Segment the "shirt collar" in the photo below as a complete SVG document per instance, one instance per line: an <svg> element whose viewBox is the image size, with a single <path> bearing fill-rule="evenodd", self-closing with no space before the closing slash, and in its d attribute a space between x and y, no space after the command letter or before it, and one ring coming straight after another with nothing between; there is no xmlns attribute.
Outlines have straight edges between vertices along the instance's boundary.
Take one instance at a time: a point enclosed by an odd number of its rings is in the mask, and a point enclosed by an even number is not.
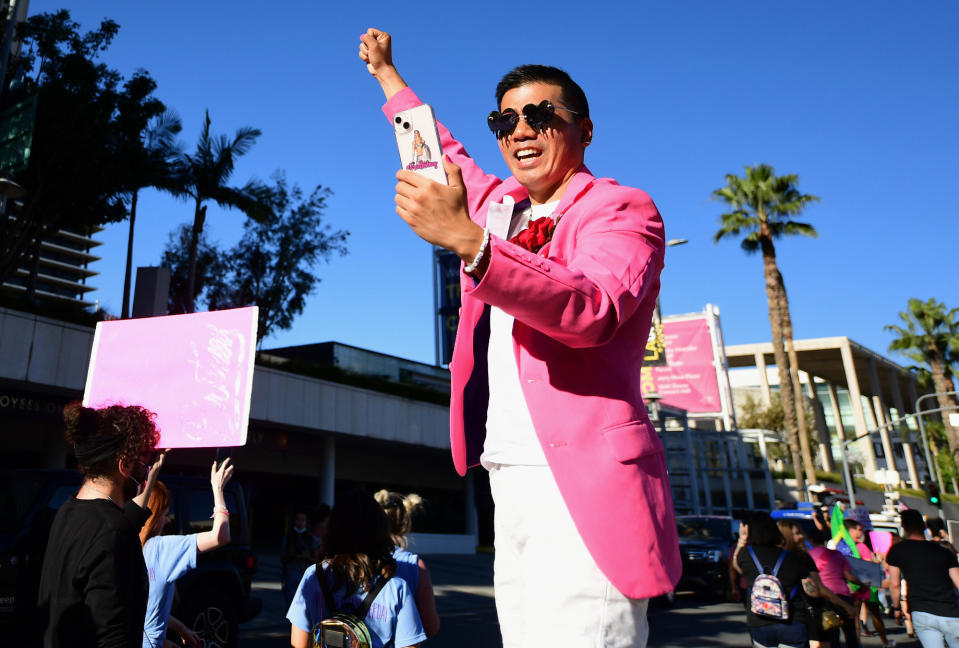
<svg viewBox="0 0 959 648"><path fill-rule="evenodd" d="M562 214L582 192L595 178L584 163L577 171L571 179L565 190L557 208L556 212ZM511 176L503 184L504 195L510 195L516 204L529 198L529 192L519 182L516 178Z"/></svg>

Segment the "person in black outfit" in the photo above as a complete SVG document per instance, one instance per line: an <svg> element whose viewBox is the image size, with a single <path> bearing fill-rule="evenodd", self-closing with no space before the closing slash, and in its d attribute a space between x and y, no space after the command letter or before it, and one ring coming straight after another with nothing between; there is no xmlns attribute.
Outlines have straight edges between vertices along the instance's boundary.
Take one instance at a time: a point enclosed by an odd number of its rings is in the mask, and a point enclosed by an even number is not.
<svg viewBox="0 0 959 648"><path fill-rule="evenodd" d="M306 569L317 561L322 542L313 535L308 528L308 516L303 510L297 510L293 517L293 525L291 529L283 538L281 544L281 588L287 610L291 603Z"/></svg>
<svg viewBox="0 0 959 648"><path fill-rule="evenodd" d="M768 513L758 512L750 520L747 550L740 551L737 557L738 564L747 584L746 621L754 646L761 648L775 648L781 646L805 648L808 642L808 624L810 620L803 592L815 596L818 592L814 573L816 569L815 564L808 554L783 550L784 539L779 529ZM749 593L759 573L748 547L752 549L762 568L763 573L770 574L782 553L786 554L777 575L789 600L789 620L780 620L755 614L750 611Z"/></svg>
<svg viewBox="0 0 959 648"><path fill-rule="evenodd" d="M73 403L65 407L66 439L73 447L79 468L84 478L80 490L62 505L54 518L42 567L38 601L45 648L65 647L132 648L141 646L148 593L147 573L137 533L151 512L133 500L141 484L155 482L157 470L147 483L152 456L159 437L151 412L136 406L113 406L96 410ZM150 493L145 489L140 497L145 501ZM162 459L153 466L158 470Z"/></svg>
<svg viewBox="0 0 959 648"><path fill-rule="evenodd" d="M959 565L955 555L935 542L925 541L923 517L917 510L912 509L901 512L901 524L906 536L904 540L892 546L886 556L891 581L890 590L897 623L904 615L900 607L901 582L904 578L908 583L908 606L915 632L924 648L939 648L947 644L950 648L959 648L959 607L956 600L955 589L959 587Z"/></svg>

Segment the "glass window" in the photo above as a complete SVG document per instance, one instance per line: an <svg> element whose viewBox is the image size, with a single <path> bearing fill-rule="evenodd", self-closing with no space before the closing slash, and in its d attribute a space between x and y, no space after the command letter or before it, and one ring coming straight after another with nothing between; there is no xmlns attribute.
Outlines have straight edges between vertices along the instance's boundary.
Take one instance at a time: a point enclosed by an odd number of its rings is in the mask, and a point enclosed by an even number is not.
<svg viewBox="0 0 959 648"><path fill-rule="evenodd" d="M40 486L39 480L28 477L23 478L4 475L0 480L0 531L7 533L15 532L37 496Z"/></svg>
<svg viewBox="0 0 959 648"><path fill-rule="evenodd" d="M213 510L213 496L211 490L202 490L192 489L188 492L187 517L183 526L185 533L191 534L210 530L213 526L213 521L211 517ZM230 521L230 528L231 536L235 537L241 530L239 522L240 509L238 500L234 491L226 491L224 495L227 507L231 514Z"/></svg>
<svg viewBox="0 0 959 648"><path fill-rule="evenodd" d="M733 537L734 533L729 520L718 518L688 517L677 518L677 528L679 537L718 538L729 539Z"/></svg>

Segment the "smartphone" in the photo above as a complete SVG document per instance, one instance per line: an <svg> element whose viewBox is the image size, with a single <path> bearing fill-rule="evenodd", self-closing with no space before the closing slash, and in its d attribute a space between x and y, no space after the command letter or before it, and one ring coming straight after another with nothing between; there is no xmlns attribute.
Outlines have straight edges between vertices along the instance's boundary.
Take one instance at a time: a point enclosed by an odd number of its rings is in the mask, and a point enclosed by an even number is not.
<svg viewBox="0 0 959 648"><path fill-rule="evenodd" d="M444 185L448 184L443 162L443 158L434 114L430 105L424 104L395 114L393 122L394 129L403 169L413 171Z"/></svg>

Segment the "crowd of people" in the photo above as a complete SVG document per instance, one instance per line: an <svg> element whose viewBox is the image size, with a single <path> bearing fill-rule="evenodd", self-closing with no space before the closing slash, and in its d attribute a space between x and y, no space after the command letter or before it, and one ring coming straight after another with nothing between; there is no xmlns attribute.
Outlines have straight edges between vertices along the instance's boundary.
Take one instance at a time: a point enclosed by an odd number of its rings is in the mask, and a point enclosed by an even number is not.
<svg viewBox="0 0 959 648"><path fill-rule="evenodd" d="M152 412L138 406L112 406L95 410L75 403L65 409L66 437L73 449L83 480L80 489L61 506L53 520L42 568L38 600L45 647L77 646L165 648L202 646L200 636L171 614L177 580L197 565L197 555L229 544L231 537L224 488L235 472L230 458L212 464L210 474L213 503L210 530L188 535L165 535L172 495L159 478L168 452L155 452L159 437ZM422 558L407 549L412 517L423 501L416 494L404 495L383 490L374 495L356 490L339 496L335 508L321 507L308 530L306 513L296 512L292 531L282 539L281 558L293 647L312 647L320 637L320 623L338 613L362 610L361 619L371 635L370 646L414 647L440 630L430 573Z"/></svg>
<svg viewBox="0 0 959 648"><path fill-rule="evenodd" d="M883 553L874 549L861 521L842 517L842 509L834 509L837 519L834 527L826 510L817 511L807 532L795 520L774 520L767 512L755 512L742 521L738 542L729 562L733 598L745 602L747 627L755 648L813 648L860 647L860 637L877 635L883 646L895 646L895 642L887 638L883 617L907 624L908 635L917 637L924 648L959 648L959 561L941 519L932 516L927 522L917 510L905 509L900 514L903 536L892 533L892 544ZM861 562L874 563L873 580L862 578Z"/></svg>

